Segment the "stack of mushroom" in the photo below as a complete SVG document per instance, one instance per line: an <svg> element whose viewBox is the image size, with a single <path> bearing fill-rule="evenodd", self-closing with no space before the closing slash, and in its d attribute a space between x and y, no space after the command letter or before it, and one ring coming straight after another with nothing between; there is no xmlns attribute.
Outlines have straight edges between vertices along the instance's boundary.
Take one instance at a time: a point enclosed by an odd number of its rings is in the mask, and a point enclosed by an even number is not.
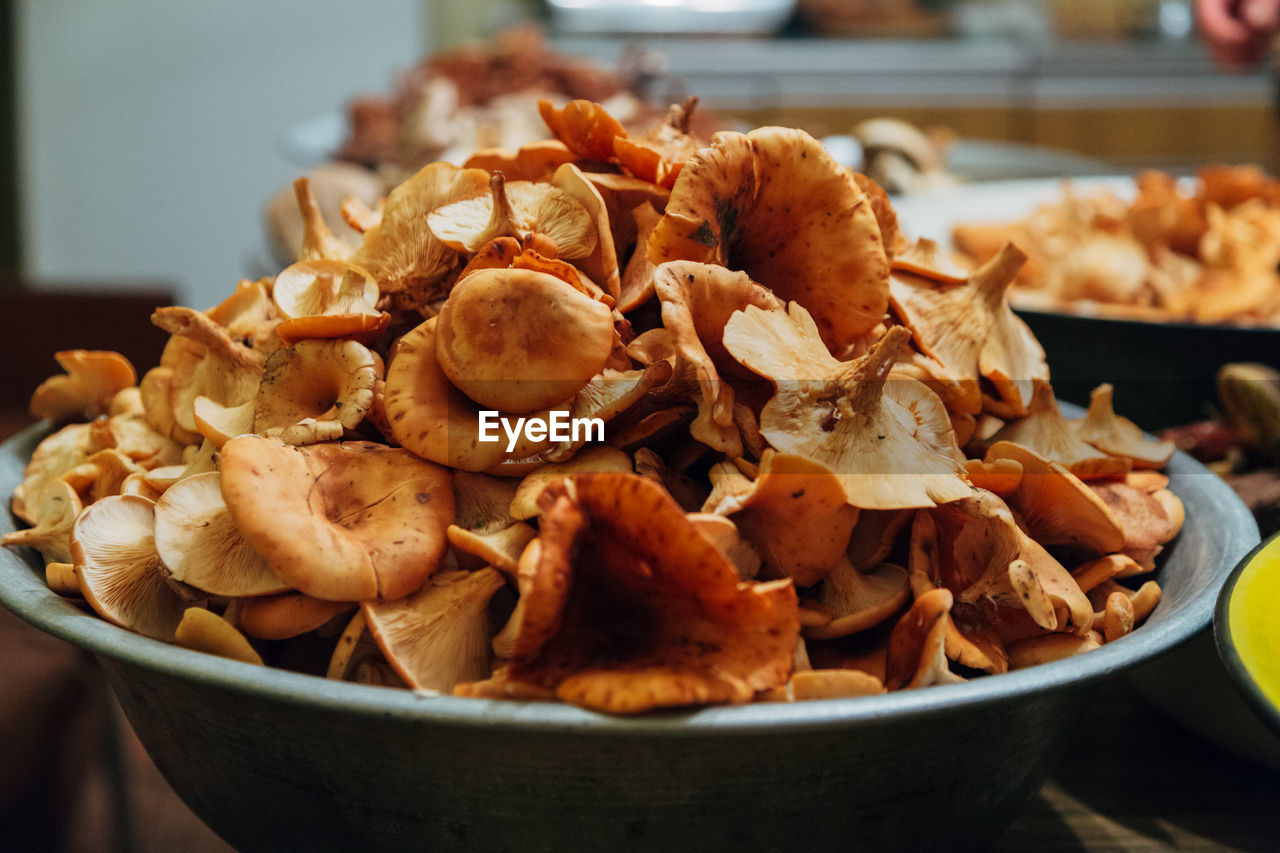
<svg viewBox="0 0 1280 853"><path fill-rule="evenodd" d="M307 229L297 262L272 278L245 282L211 311L163 308L152 319L171 336L160 363L140 379L118 355L74 350L31 401L36 414L68 424L40 444L13 499L16 514L33 526L4 540L42 551L51 587L86 600L105 619L151 637L250 661L305 668L297 648L322 649L329 677L474 697L556 699L616 714L699 704L855 696L953 682L1064 657L1121 638L1157 606L1156 555L1181 527L1182 506L1158 471L1172 452L1114 413L1105 386L1081 423L1065 421L1054 399L1041 349L1004 300L1024 256L1010 244L970 276L951 269L927 240L908 245L879 186L833 161L804 131L773 127L717 134L707 145L686 134L688 103L644 138L630 137L597 103L543 109L556 138L518 151L480 151L464 166L429 164L372 209L350 200L343 215L364 239L354 250L333 239L303 180L295 186Z"/></svg>

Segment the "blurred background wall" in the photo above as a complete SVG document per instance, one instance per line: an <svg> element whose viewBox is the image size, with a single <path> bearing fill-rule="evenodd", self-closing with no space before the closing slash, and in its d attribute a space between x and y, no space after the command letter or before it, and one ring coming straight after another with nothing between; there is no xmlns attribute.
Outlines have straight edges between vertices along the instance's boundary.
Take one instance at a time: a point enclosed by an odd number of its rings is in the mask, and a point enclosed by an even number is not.
<svg viewBox="0 0 1280 853"><path fill-rule="evenodd" d="M1150 166L1182 169L1214 160L1280 166L1274 74L1266 67L1231 76L1216 69L1192 34L1188 0L793 0L776 26L762 33L725 34L724 27L746 19L726 12L717 24L687 14L694 7L725 10L732 2L683 4L666 0L297 0L198 2L191 0L0 0L1 73L7 97L0 100L0 269L18 267L40 287L117 287L123 281L173 282L175 301L203 308L218 302L240 277L275 272L264 238L260 212L266 199L309 165L295 150L299 128L341 135L343 106L356 94L390 92L397 75L425 53L496 32L533 16L543 22L556 49L589 55L610 67L639 39L649 45L670 85L659 95L699 94L706 106L746 123L792 124L820 135L847 133L858 119L887 114L971 140L995 140L1084 154L1121 171ZM604 12L644 2L646 11L613 16L610 33L591 28ZM684 24L704 31L671 35Z"/></svg>
<svg viewBox="0 0 1280 853"><path fill-rule="evenodd" d="M262 263L260 209L268 193L292 180L299 168L279 154L279 137L300 121L331 111L351 94L386 90L395 69L410 65L426 48L428 17L422 0L269 0L220 0L211 4L186 0L17 0L10 3L15 79L17 179L22 268L49 288L71 282L108 287L144 279L176 282L178 302L204 308L220 301L243 275Z"/></svg>

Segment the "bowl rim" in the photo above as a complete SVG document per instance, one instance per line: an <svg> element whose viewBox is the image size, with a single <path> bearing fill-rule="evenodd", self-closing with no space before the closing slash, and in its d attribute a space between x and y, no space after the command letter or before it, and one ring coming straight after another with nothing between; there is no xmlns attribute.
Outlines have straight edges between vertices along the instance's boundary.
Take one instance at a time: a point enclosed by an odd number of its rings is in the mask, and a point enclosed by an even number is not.
<svg viewBox="0 0 1280 853"><path fill-rule="evenodd" d="M1230 680L1247 704L1265 725L1280 737L1280 708L1265 695L1239 653L1231 628L1230 607L1240 580L1255 560L1268 551L1280 552L1280 531L1271 535L1250 550L1231 570L1224 581L1215 605L1213 621L1213 631L1216 648Z"/></svg>
<svg viewBox="0 0 1280 853"><path fill-rule="evenodd" d="M118 627L51 591L43 581L43 561L33 549L0 549L0 603L37 628L108 660L199 685L307 708L403 720L429 725L545 734L559 732L588 737L694 738L710 734L763 735L784 729L790 734L908 719L957 709L978 707L1058 690L1078 690L1171 651L1210 625L1219 588L1232 562L1228 560L1210 577L1210 589L1183 604L1177 613L1098 649L1062 660L960 683L856 698L763 703L653 712L635 716L611 716L563 703L425 696L410 690L362 685L240 662L160 642ZM1256 543L1259 534L1253 516L1226 483L1180 451L1168 466L1174 492L1194 482L1212 500L1217 540ZM0 445L0 491L11 492L27 458L38 441L53 430L41 422ZM0 533L15 528L11 512L0 513ZM1170 559L1177 553L1179 538L1168 549Z"/></svg>

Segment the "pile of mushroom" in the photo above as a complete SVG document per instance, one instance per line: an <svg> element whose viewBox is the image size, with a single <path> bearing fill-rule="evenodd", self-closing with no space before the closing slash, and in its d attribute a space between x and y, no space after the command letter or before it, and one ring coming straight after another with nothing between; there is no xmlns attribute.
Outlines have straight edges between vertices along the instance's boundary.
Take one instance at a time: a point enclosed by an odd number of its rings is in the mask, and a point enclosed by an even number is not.
<svg viewBox="0 0 1280 853"><path fill-rule="evenodd" d="M542 110L557 139L514 152L484 152L465 167L431 163L374 206L344 207L360 245L335 240L303 179L295 191L306 229L297 262L269 279L242 283L213 310L160 309L152 319L171 336L160 362L140 378L116 355L71 350L59 359L68 372L36 390L31 410L64 426L40 443L14 496L14 513L32 526L3 540L42 552L50 585L126 629L195 649L354 681L469 697L558 700L622 715L663 707L856 696L954 682L1051 660L1122 639L1158 604L1157 555L1182 525L1182 506L1158 471L1172 452L1115 414L1107 387L1079 423L1062 418L1040 347L1004 299L1025 258L1011 245L970 275L950 268L928 241L906 242L887 197L873 181L838 164L804 131L772 127L698 140L687 133L689 102L647 136L633 138L597 103Z"/></svg>
<svg viewBox="0 0 1280 853"><path fill-rule="evenodd" d="M951 236L961 262L972 266L988 260L1008 239L1014 239L1031 258L1019 274L1013 296L1020 307L1074 311L1095 315L1153 321L1276 326L1280 321L1280 180L1255 166L1211 166L1200 169L1192 182L1155 170L1134 175L1131 201L1118 189L1065 187L1061 198L1037 207L1021 220L1004 222L969 221L955 225Z"/></svg>

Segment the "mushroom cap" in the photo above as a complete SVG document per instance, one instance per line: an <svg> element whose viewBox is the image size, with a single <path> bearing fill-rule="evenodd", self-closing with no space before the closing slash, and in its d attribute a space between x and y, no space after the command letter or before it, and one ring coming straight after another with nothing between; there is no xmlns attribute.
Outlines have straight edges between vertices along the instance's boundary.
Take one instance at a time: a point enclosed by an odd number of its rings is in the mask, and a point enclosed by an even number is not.
<svg viewBox="0 0 1280 853"><path fill-rule="evenodd" d="M661 214L649 202L643 202L624 215L630 217L634 223L637 248L627 261L620 278L620 291L616 308L625 314L632 311L649 301L654 295L654 274L656 267L650 262L644 248L661 218Z"/></svg>
<svg viewBox="0 0 1280 853"><path fill-rule="evenodd" d="M593 245L581 258L556 244L561 257L577 257L576 264L588 277L601 286L615 303L620 297L620 276L619 261L609 220L609 209L601 193L577 166L571 163L566 163L557 169L551 178L551 184L575 199L592 218L594 237Z"/></svg>
<svg viewBox="0 0 1280 853"><path fill-rule="evenodd" d="M528 414L567 401L604 367L613 349L614 327L610 309L549 274L523 269L491 269L473 273L457 283L443 306L436 323L435 348L440 367L453 385L481 406L515 414Z"/></svg>
<svg viewBox="0 0 1280 853"><path fill-rule="evenodd" d="M450 472L405 450L359 441L294 447L276 439L247 434L233 439L223 446L221 464L223 496L233 519L252 547L265 558L271 569L290 586L316 598L337 601L359 601L377 597L398 598L416 590L437 569L447 546L445 531L455 516Z"/></svg>
<svg viewBox="0 0 1280 853"><path fill-rule="evenodd" d="M436 333L437 318L431 318L403 335L399 340L388 370L385 395L385 407L395 441L423 458L464 471L495 470L508 461L527 459L554 446L550 438L534 441L525 433L510 452L505 441L480 442L479 413L481 408L452 384L442 369L437 358ZM545 410L527 417L546 421L551 414Z"/></svg>
<svg viewBox="0 0 1280 853"><path fill-rule="evenodd" d="M890 690L919 688L936 684L961 682L965 679L950 671L945 652L951 610L954 600L952 593L944 588L937 588L918 596L907 613L898 620L890 634L886 664L885 686Z"/></svg>
<svg viewBox="0 0 1280 853"><path fill-rule="evenodd" d="M818 141L801 130L762 127L747 134L723 132L688 160L674 187L664 215L648 242L649 260L656 265L671 260L710 262L743 271L784 300L794 300L807 308L815 320L830 351L843 354L880 324L887 306L889 267L872 203L848 171L832 160Z"/></svg>
<svg viewBox="0 0 1280 853"><path fill-rule="evenodd" d="M239 597L280 593L290 588L268 568L267 562L252 548L236 526L227 510L221 489L221 475L215 471L191 476L174 482L155 503L155 545L165 568L171 577L211 595Z"/></svg>
<svg viewBox="0 0 1280 853"><path fill-rule="evenodd" d="M761 584L740 581L734 565L698 529L660 486L635 474L587 474L545 490L540 538L522 555L520 575L523 620L508 670L511 678L554 689L562 700L611 713L634 713L654 708L718 702L746 702L758 691L783 684L790 672L799 629L798 605L790 580ZM578 548L591 557L574 558Z"/></svg>
<svg viewBox="0 0 1280 853"><path fill-rule="evenodd" d="M427 214L439 207L486 190L490 175L481 169L460 169L446 162L437 162L426 166L391 191L387 197L380 222L366 232L361 246L348 260L373 274L384 293L411 291L423 296L439 292L441 280L459 262L456 252L434 236L427 225Z"/></svg>
<svg viewBox="0 0 1280 853"><path fill-rule="evenodd" d="M1123 533L1122 551L1148 570L1154 568L1154 558L1177 532L1177 527L1166 511L1164 503L1153 495L1121 482L1109 481L1089 484L1089 488L1102 500L1117 521Z"/></svg>
<svg viewBox="0 0 1280 853"><path fill-rule="evenodd" d="M188 607L174 631L174 640L179 646L257 665L263 665L263 660L242 633L222 617L202 607Z"/></svg>
<svg viewBox="0 0 1280 853"><path fill-rule="evenodd" d="M380 293L378 282L366 271L347 262L322 258L295 263L277 276L272 289L272 298L284 318L276 327L276 333L286 344L309 338L352 338L370 342L383 332L390 323L390 315L377 309Z"/></svg>
<svg viewBox="0 0 1280 853"><path fill-rule="evenodd" d="M254 430L262 434L277 435L296 445L338 439L361 422L372 407L375 383L380 377L380 362L372 352L358 342L347 340L304 340L278 350L267 360L254 401Z"/></svg>
<svg viewBox="0 0 1280 853"><path fill-rule="evenodd" d="M240 627L247 635L264 640L283 640L298 636L322 627L341 614L356 608L355 602L329 601L315 598L296 591L292 591L279 594L239 599L237 603L237 621Z"/></svg>
<svg viewBox="0 0 1280 853"><path fill-rule="evenodd" d="M427 214L427 225L434 237L457 251L476 252L494 237L511 236L522 239L532 234L546 235L555 245L561 258L580 258L589 255L597 244L596 219L573 195L551 184L520 181L504 182L499 175L483 191L439 207Z"/></svg>
<svg viewBox="0 0 1280 853"><path fill-rule="evenodd" d="M741 499L733 520L771 566L801 586L810 586L819 581L841 561L860 511L848 504L841 479L822 464L799 456L778 452L766 450L750 493Z"/></svg>
<svg viewBox="0 0 1280 853"><path fill-rule="evenodd" d="M431 578L422 589L406 597L393 600L367 601L361 605L370 632L396 673L413 689L450 693L457 683L476 681L489 675L491 651L489 645L488 604L495 592L504 586L503 576L490 567L474 572L446 572Z"/></svg>
<svg viewBox="0 0 1280 853"><path fill-rule="evenodd" d="M83 597L100 616L112 623L155 639L171 641L188 603L167 580L154 541L154 506L151 501L136 496L111 496L103 499L86 508L77 518L71 540L71 550Z"/></svg>
<svg viewBox="0 0 1280 853"><path fill-rule="evenodd" d="M124 356L116 352L100 350L66 350L55 353L55 359L66 374L51 377L40 384L32 395L28 410L35 417L57 422L72 419L89 419L107 413L112 400L118 392L136 384L136 373L134 367Z"/></svg>
<svg viewBox="0 0 1280 853"><path fill-rule="evenodd" d="M286 268L277 275L272 287L272 298L284 319L292 319L323 315L364 314L377 314L376 304L380 295L377 281L366 271L348 262L326 259L316 259L298 262Z"/></svg>
<svg viewBox="0 0 1280 853"><path fill-rule="evenodd" d="M46 562L72 562L72 545L71 538L74 525L82 509L82 501L71 485L64 478L50 482L41 490L39 499L34 506L28 505L38 520L34 526L5 533L0 539L0 546L26 546L38 550Z"/></svg>
<svg viewBox="0 0 1280 853"><path fill-rule="evenodd" d="M613 139L627 136L626 130L601 104L583 99L571 100L558 109L549 101L544 99L537 102L540 114L550 130L568 149L579 156L601 161L608 161L614 157Z"/></svg>
<svg viewBox="0 0 1280 853"><path fill-rule="evenodd" d="M509 179L531 181L544 179L565 163L574 161L577 157L562 141L548 139L527 143L514 150L503 148L487 148L479 150L470 155L462 165L466 168L476 168L491 172L500 172Z"/></svg>
<svg viewBox="0 0 1280 853"><path fill-rule="evenodd" d="M199 435L219 448L235 436L254 432L255 401L251 400L236 406L224 406L205 396L197 396L193 403L193 416Z"/></svg>
<svg viewBox="0 0 1280 853"><path fill-rule="evenodd" d="M1150 469L1161 468L1168 462L1176 448L1172 441L1158 441L1147 439L1137 425L1128 419L1116 414L1113 407L1113 387L1107 382L1091 391L1089 407L1083 419L1071 422L1080 438L1107 454L1124 457L1130 460L1135 468Z"/></svg>
<svg viewBox="0 0 1280 853"><path fill-rule="evenodd" d="M908 244L904 250L894 255L892 259L892 267L895 272L907 272L941 284L963 285L969 277L969 272L947 257L937 242L925 237L919 237L915 242Z"/></svg>
<svg viewBox="0 0 1280 853"><path fill-rule="evenodd" d="M29 524L37 524L39 520L39 501L41 494L47 486L60 479L63 474L85 461L91 454L89 424L79 423L66 425L42 439L36 447L23 471L23 481L15 488L12 503L12 510L16 516Z"/></svg>
<svg viewBox="0 0 1280 853"><path fill-rule="evenodd" d="M1125 540L1119 521L1098 495L1061 465L1015 443L1001 441L989 446L985 462L992 464L1005 460L1013 460L1020 466L1021 475L1007 499L1033 537L1043 545L1079 545L1101 555L1119 550Z"/></svg>

